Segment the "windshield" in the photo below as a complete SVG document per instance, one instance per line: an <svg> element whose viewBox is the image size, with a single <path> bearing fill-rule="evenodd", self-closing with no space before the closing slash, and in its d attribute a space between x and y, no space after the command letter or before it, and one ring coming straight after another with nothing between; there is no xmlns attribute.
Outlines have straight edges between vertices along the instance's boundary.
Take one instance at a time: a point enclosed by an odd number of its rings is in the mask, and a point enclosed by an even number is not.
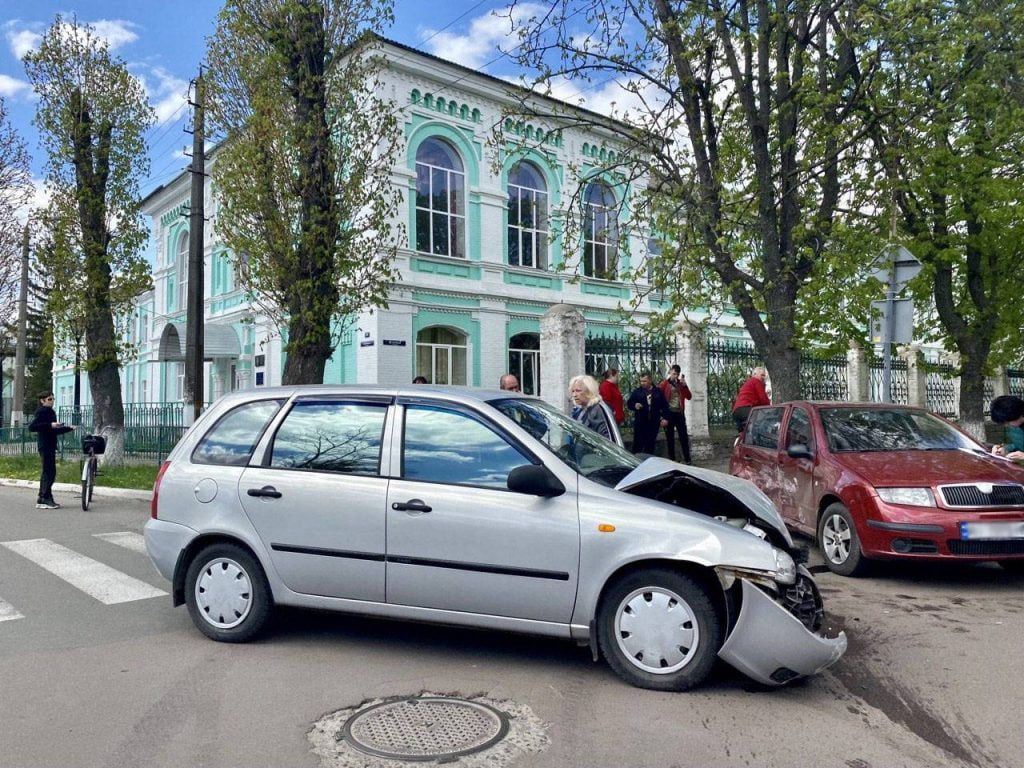
<svg viewBox="0 0 1024 768"><path fill-rule="evenodd" d="M491 405L515 422L571 468L589 479L612 488L640 463L639 459L585 426L573 420L541 400L502 399L490 401Z"/></svg>
<svg viewBox="0 0 1024 768"><path fill-rule="evenodd" d="M899 451L908 450L978 450L979 446L957 430L939 419L925 412L900 409L823 408L819 411L831 452Z"/></svg>

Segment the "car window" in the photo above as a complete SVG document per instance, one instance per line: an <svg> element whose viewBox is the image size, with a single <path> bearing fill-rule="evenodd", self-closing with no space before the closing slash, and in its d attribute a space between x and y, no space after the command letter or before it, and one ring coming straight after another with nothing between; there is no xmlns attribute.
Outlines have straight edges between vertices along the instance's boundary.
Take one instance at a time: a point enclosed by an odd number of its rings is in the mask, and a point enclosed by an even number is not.
<svg viewBox="0 0 1024 768"><path fill-rule="evenodd" d="M752 411L748 420L746 428L745 445L773 449L777 449L779 437L783 408L763 408Z"/></svg>
<svg viewBox="0 0 1024 768"><path fill-rule="evenodd" d="M274 438L270 465L274 467L354 474L379 474L383 430L387 408L386 404L331 401L298 401L285 417Z"/></svg>
<svg viewBox="0 0 1024 768"><path fill-rule="evenodd" d="M254 448L269 423L280 409L284 401L279 399L254 401L235 407L222 416L204 436L193 452L191 459L193 463L212 464L232 466L243 466L247 464Z"/></svg>
<svg viewBox="0 0 1024 768"><path fill-rule="evenodd" d="M813 433L811 429L809 414L802 408L794 408L791 413L787 431L787 439L785 445L788 447L799 444L807 446L809 448L813 448Z"/></svg>
<svg viewBox="0 0 1024 768"><path fill-rule="evenodd" d="M830 450L836 452L851 452L917 450L979 450L980 446L943 421L925 412L906 409L862 408L822 408L820 413Z"/></svg>
<svg viewBox="0 0 1024 768"><path fill-rule="evenodd" d="M436 407L434 406L407 406L405 414L402 475L405 479L500 488L506 489L509 471L532 462L494 430L468 414Z"/></svg>

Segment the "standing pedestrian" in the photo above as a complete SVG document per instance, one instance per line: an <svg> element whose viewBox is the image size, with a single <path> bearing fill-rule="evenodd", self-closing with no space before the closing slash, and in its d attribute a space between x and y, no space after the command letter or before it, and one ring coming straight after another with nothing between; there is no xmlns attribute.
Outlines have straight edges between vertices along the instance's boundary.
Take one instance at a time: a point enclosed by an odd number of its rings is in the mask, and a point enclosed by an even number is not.
<svg viewBox="0 0 1024 768"><path fill-rule="evenodd" d="M660 389L653 387L650 373L645 371L640 376L639 385L631 394L627 402L627 408L634 416L634 435L632 451L639 454L655 454L657 437L661 427L667 426L667 403Z"/></svg>
<svg viewBox="0 0 1024 768"><path fill-rule="evenodd" d="M1016 460L1024 459L1024 399L1011 395L1005 395L994 398L990 405L990 415L993 423L1005 425L1008 443L994 446L992 450L993 454Z"/></svg>
<svg viewBox="0 0 1024 768"><path fill-rule="evenodd" d="M56 475L56 458L57 436L72 431L73 427L67 426L59 422L53 408L54 396L51 391L40 393L38 400L39 404L29 425L29 430L37 433L37 448L41 458L41 470L39 490L36 506L37 509L56 509L60 507L53 498L52 488Z"/></svg>
<svg viewBox="0 0 1024 768"><path fill-rule="evenodd" d="M619 372L616 368L609 368L604 372L602 381L599 388L600 397L605 401L612 410L616 423L621 426L625 422L624 401L623 396L618 386Z"/></svg>
<svg viewBox="0 0 1024 768"><path fill-rule="evenodd" d="M520 384L517 377L513 374L509 373L504 373L499 380L499 389L505 391L520 392Z"/></svg>
<svg viewBox="0 0 1024 768"><path fill-rule="evenodd" d="M678 364L672 364L668 377L660 383L660 388L666 400L668 409L667 419L668 423L665 428L668 456L669 460L676 460L675 443L675 433L678 432L683 461L687 464L691 463L690 443L688 435L685 411L685 401L692 399L692 394Z"/></svg>
<svg viewBox="0 0 1024 768"><path fill-rule="evenodd" d="M732 414L738 431L742 433L752 407L771 404L768 396L765 383L768 377L767 370L762 366L757 366L752 369L750 378L746 380L739 390L732 409Z"/></svg>
<svg viewBox="0 0 1024 768"><path fill-rule="evenodd" d="M569 393L573 403L571 414L572 419L586 426L607 439L611 439L611 432L602 404L597 381L589 375L577 375L570 380Z"/></svg>

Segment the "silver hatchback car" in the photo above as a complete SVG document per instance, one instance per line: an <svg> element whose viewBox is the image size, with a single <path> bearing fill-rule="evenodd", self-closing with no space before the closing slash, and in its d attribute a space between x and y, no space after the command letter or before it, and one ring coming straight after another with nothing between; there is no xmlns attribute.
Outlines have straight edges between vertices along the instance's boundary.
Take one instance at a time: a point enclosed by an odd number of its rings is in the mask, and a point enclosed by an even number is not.
<svg viewBox="0 0 1024 768"><path fill-rule="evenodd" d="M719 657L759 682L777 686L824 669L843 655L847 638L822 636L822 598L774 506L748 481L656 458L639 459L536 398L504 392L419 386L410 388L294 387L233 393L218 400L184 436L160 470L144 538L156 569L172 583L173 605L185 603L197 628L214 640L241 643L264 629L275 604L562 637L591 646L624 680L647 689L683 690L703 682Z"/></svg>

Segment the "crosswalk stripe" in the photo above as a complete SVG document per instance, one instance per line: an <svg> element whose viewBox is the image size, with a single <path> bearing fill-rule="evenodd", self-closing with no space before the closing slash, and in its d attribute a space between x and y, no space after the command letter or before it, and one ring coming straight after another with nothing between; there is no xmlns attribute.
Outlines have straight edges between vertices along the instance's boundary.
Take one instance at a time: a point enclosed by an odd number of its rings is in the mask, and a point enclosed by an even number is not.
<svg viewBox="0 0 1024 768"><path fill-rule="evenodd" d="M93 534L94 537L114 544L121 547L143 554L147 554L145 544L144 536L140 534L132 532L112 532L110 533Z"/></svg>
<svg viewBox="0 0 1024 768"><path fill-rule="evenodd" d="M24 617L14 606L0 598L0 622L11 620L19 619Z"/></svg>
<svg viewBox="0 0 1024 768"><path fill-rule="evenodd" d="M168 593L47 539L33 539L16 541L0 542L1 545L33 562L104 604L115 604L165 595Z"/></svg>

